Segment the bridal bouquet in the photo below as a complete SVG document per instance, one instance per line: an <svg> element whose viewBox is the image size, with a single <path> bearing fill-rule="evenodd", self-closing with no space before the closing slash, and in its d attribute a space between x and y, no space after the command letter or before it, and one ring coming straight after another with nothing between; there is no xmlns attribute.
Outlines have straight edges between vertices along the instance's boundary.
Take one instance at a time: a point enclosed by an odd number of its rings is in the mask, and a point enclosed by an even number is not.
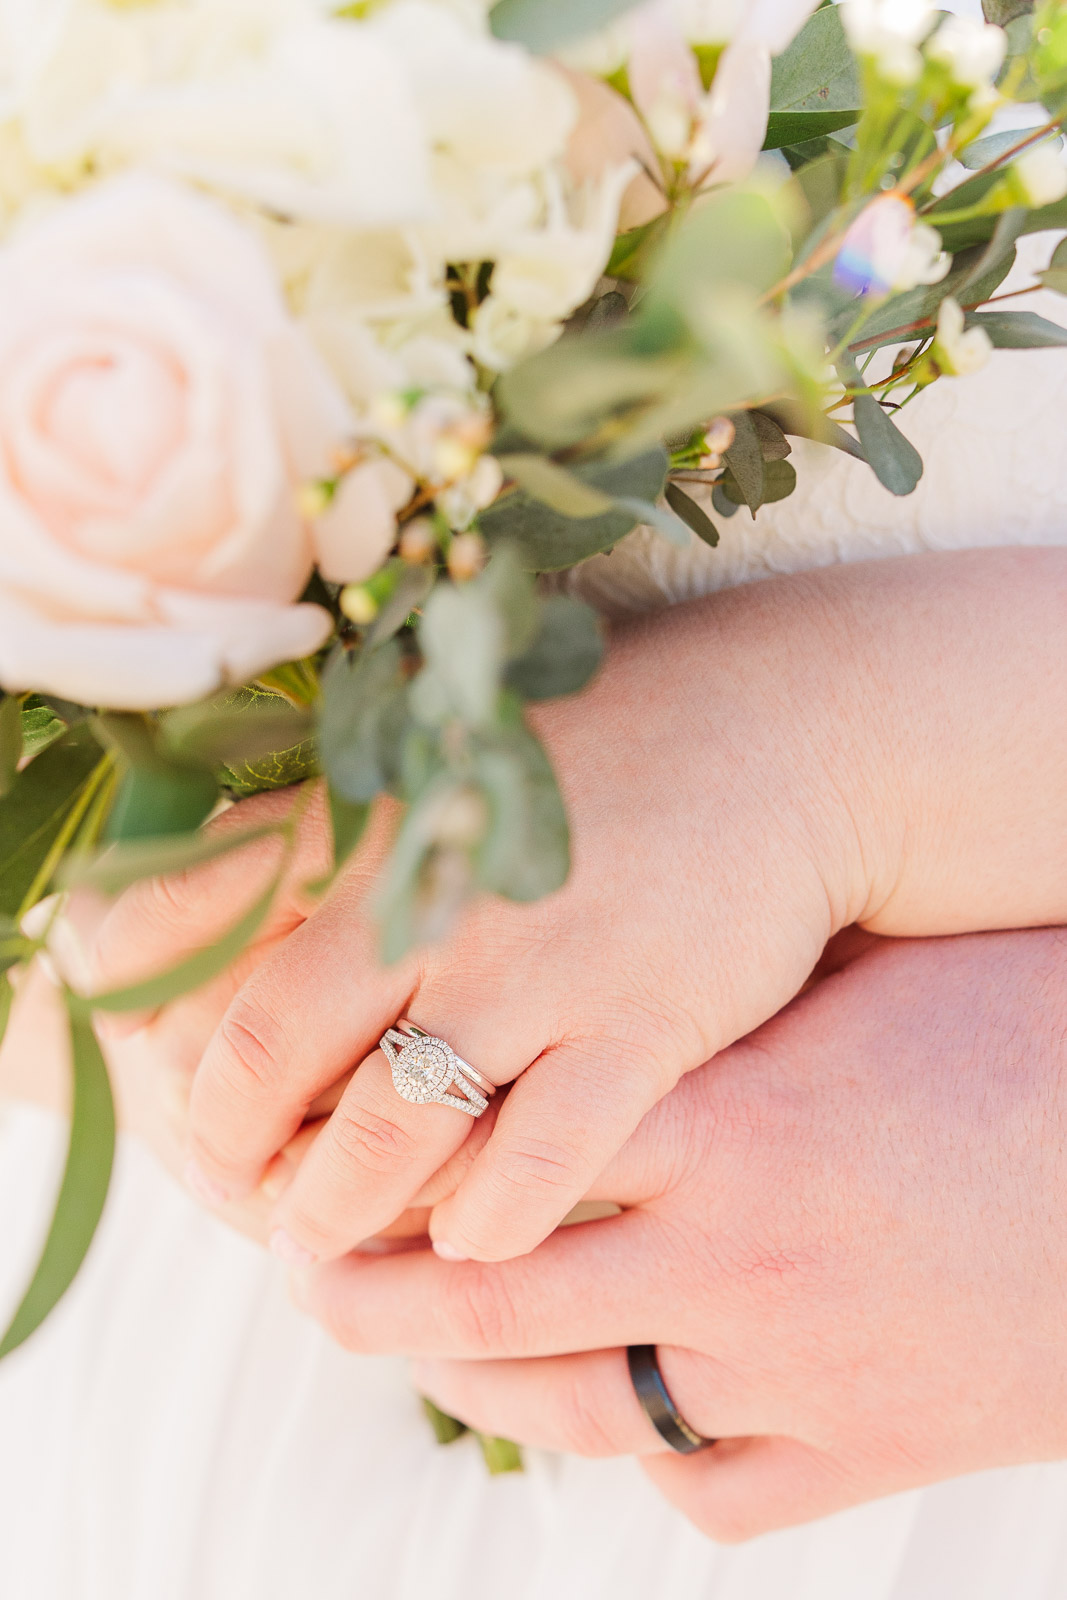
<svg viewBox="0 0 1067 1600"><path fill-rule="evenodd" d="M42 948L69 886L116 892L140 877L191 867L244 841L200 829L222 801L319 777L327 792L338 869L357 845L379 794L404 807L376 909L387 959L439 934L468 895L486 891L526 901L558 889L568 874L567 819L548 759L524 721L525 703L580 691L597 669L603 644L593 612L539 576L575 566L645 525L678 545L729 540L729 520L791 495L797 436L849 454L896 496L913 492L924 468L897 417L926 385L974 371L997 349L1064 345L1067 334L1000 292L1022 234L1067 227L1067 174L1058 130L1067 110L1067 4L989 0L987 24L945 16L920 0L498 0L0 0L0 1020L11 1006L11 972ZM0 1352L26 1339L70 1283L99 1219L110 1172L114 1116L90 1013L154 1007L217 976L253 938L269 912L273 887L218 942L157 979L92 999L67 991L76 1086L69 1162L44 1258ZM1040 282L1067 293L1067 254L1059 248Z"/></svg>

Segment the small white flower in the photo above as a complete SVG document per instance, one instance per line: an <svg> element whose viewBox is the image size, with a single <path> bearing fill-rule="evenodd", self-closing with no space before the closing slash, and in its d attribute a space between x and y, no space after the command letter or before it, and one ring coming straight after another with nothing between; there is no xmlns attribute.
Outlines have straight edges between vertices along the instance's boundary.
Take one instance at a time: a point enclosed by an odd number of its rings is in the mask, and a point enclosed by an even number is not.
<svg viewBox="0 0 1067 1600"><path fill-rule="evenodd" d="M845 0L840 9L845 30L856 53L874 61L879 74L886 82L905 88L919 79L923 68L922 55L917 47L928 33L937 12L929 0Z"/></svg>
<svg viewBox="0 0 1067 1600"><path fill-rule="evenodd" d="M970 17L952 16L945 20L927 48L927 55L947 68L956 86L973 91L987 88L997 76L1005 57L1007 41L1004 30Z"/></svg>
<svg viewBox="0 0 1067 1600"><path fill-rule="evenodd" d="M934 284L945 278L951 259L943 252L941 238L935 228L916 222L914 208L908 199L888 193L871 202L858 216L846 234L835 267L834 280L860 295L905 292L922 284Z"/></svg>
<svg viewBox="0 0 1067 1600"><path fill-rule="evenodd" d="M994 348L984 328L974 328L965 331L965 315L955 299L949 296L942 301L939 311L936 337L932 350L933 361L944 374L952 376L965 376L976 372L986 365Z"/></svg>
<svg viewBox="0 0 1067 1600"><path fill-rule="evenodd" d="M1061 147L1056 143L1046 143L1038 145L1021 155L1012 168L1012 178L1024 203L1032 207L1039 207L1054 203L1067 195L1067 168Z"/></svg>
<svg viewBox="0 0 1067 1600"><path fill-rule="evenodd" d="M539 319L491 294L479 307L472 320L471 327L472 340L471 353L480 365L493 372L503 372L523 358L544 348L555 340L560 330L559 322Z"/></svg>

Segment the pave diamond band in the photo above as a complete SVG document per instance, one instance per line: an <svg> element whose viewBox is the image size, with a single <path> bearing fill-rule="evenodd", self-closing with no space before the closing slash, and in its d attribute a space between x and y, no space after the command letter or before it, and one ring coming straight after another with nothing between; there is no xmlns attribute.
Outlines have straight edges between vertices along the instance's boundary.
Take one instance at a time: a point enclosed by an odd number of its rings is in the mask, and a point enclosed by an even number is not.
<svg viewBox="0 0 1067 1600"><path fill-rule="evenodd" d="M480 1073L459 1057L445 1041L427 1033L405 1018L387 1031L380 1041L380 1046L390 1064L394 1086L400 1097L413 1104L443 1103L476 1119L488 1109L488 1099L495 1091L495 1086Z"/></svg>

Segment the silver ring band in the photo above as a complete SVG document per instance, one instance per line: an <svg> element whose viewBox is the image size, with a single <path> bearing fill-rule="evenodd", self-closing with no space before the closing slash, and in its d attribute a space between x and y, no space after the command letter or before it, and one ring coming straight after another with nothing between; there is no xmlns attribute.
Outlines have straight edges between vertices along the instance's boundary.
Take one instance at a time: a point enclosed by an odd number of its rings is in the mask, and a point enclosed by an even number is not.
<svg viewBox="0 0 1067 1600"><path fill-rule="evenodd" d="M488 1098L496 1092L496 1086L457 1054L444 1040L430 1034L406 1018L402 1019L380 1039L380 1047L390 1063L394 1087L402 1098L413 1104L442 1103L477 1119L488 1109Z"/></svg>

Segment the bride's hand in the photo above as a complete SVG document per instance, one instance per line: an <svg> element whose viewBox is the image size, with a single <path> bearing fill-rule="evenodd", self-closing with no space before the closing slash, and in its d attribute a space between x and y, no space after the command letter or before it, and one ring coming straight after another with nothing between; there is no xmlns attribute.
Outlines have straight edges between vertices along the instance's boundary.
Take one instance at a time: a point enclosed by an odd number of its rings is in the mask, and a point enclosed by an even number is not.
<svg viewBox="0 0 1067 1600"><path fill-rule="evenodd" d="M596 1192L632 1207L620 1218L561 1231L529 1258L503 1264L446 1265L426 1251L382 1261L352 1257L299 1274L296 1297L349 1349L421 1356L415 1381L447 1412L488 1433L591 1456L641 1454L654 1481L699 1526L718 1539L740 1539L909 1488L986 1468L1067 1456L1067 1098L1063 1046L1067 1023L1067 933L1053 930L879 946L684 1082L655 1110L597 1183ZM687 1460L668 1454L635 1400L620 1346L657 1343L666 1384L683 1417L703 1435L731 1441Z"/></svg>
<svg viewBox="0 0 1067 1600"><path fill-rule="evenodd" d="M432 1232L442 1255L499 1260L532 1249L565 1215L651 1107L688 1071L771 1016L800 989L833 932L857 920L880 932L921 934L1067 920L1067 755L1058 730L1067 723L1067 554L1033 550L916 558L824 572L732 592L632 627L617 638L604 674L586 695L545 707L536 718L562 779L574 829L574 873L562 892L538 905L476 904L449 942L382 969L364 907L384 853L387 818L322 907L308 915L292 896L278 910L282 928L254 971L153 1024L152 1049L194 1062L220 1014L192 1089L192 1143L197 1187L218 1203L247 1194L329 1084L363 1061L275 1213L275 1248L289 1260L339 1255L390 1222L470 1132L469 1118L444 1106L408 1106L395 1092L377 1039L406 1013L499 1083L518 1079L456 1195L436 1213ZM165 966L232 921L274 869L265 845L175 882L136 889L109 917L96 948L102 987ZM252 822L277 798L237 809Z"/></svg>

